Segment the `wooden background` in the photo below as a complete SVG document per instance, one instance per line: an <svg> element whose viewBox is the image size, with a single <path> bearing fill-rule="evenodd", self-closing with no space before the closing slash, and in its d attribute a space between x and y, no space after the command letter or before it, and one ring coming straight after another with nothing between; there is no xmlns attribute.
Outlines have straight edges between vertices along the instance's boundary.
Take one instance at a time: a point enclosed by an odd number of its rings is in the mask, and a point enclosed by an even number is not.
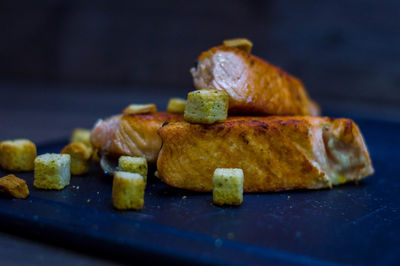
<svg viewBox="0 0 400 266"><path fill-rule="evenodd" d="M365 0L297 1L281 0L269 1L209 0L197 1L159 0L137 1L42 1L20 1L2 0L0 4L0 82L47 84L78 84L99 90L112 90L132 91L138 87L145 87L152 91L166 90L184 94L193 87L189 69L200 52L220 43L224 38L247 37L255 43L253 53L281 67L303 80L314 99L324 102L359 104L395 107L400 105L400 1L394 0L379 1Z"/></svg>

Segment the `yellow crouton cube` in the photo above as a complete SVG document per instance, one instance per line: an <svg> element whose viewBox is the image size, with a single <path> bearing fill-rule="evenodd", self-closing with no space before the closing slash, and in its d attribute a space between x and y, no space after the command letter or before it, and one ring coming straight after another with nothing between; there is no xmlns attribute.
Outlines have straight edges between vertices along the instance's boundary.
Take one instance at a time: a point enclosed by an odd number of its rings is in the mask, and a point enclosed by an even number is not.
<svg viewBox="0 0 400 266"><path fill-rule="evenodd" d="M155 104L131 104L123 110L123 114L128 115L135 114L139 114L156 113L157 111L157 109Z"/></svg>
<svg viewBox="0 0 400 266"><path fill-rule="evenodd" d="M20 198L24 199L28 197L29 195L29 190L25 180L19 178L12 174L0 178L0 192L4 193L16 198Z"/></svg>
<svg viewBox="0 0 400 266"><path fill-rule="evenodd" d="M49 154L44 154L37 157L34 162L34 187L42 189L54 189L61 190L70 183L70 166L71 158L69 154L55 154L47 153Z"/></svg>
<svg viewBox="0 0 400 266"><path fill-rule="evenodd" d="M73 132L70 139L70 142L80 142L85 144L86 145L91 147L92 145L90 139L91 134L91 130L87 129L80 128L76 128Z"/></svg>
<svg viewBox="0 0 400 266"><path fill-rule="evenodd" d="M184 112L186 105L186 100L179 98L171 98L169 101L167 108L167 111L171 113L184 113Z"/></svg>
<svg viewBox="0 0 400 266"><path fill-rule="evenodd" d="M242 169L229 169L219 168L215 170L213 178L213 200L214 204L219 205L240 205L243 200L243 185L244 177Z"/></svg>
<svg viewBox="0 0 400 266"><path fill-rule="evenodd" d="M14 140L8 140L0 142L0 166L6 170L15 171L32 171L34 167L34 161L37 154L36 147L34 143L29 140L25 139L18 139Z"/></svg>
<svg viewBox="0 0 400 266"><path fill-rule="evenodd" d="M242 50L247 51L245 52L250 53L253 46L253 44L250 40L243 38L238 38L234 39L226 40L223 41L223 45L227 47L235 47Z"/></svg>
<svg viewBox="0 0 400 266"><path fill-rule="evenodd" d="M69 154L71 157L70 171L72 175L81 175L87 173L89 169L89 165L92 154L92 148L87 146L84 144L80 142L73 142L64 147L62 151L61 150L61 154Z"/></svg>
<svg viewBox="0 0 400 266"><path fill-rule="evenodd" d="M120 156L118 164L120 172L121 171L133 173L137 173L141 175L144 179L146 183L147 180L148 166L145 158L140 157Z"/></svg>
<svg viewBox="0 0 400 266"><path fill-rule="evenodd" d="M119 171L115 171L114 174L113 184L112 191L113 204L115 208L122 210L131 209L139 210L143 208L144 202L145 182L142 176L136 173L132 173Z"/></svg>
<svg viewBox="0 0 400 266"><path fill-rule="evenodd" d="M184 113L184 119L189 122L195 123L212 124L215 122L220 121L226 120L228 111L229 99L228 95L224 91L212 90L199 90L188 93L187 104Z"/></svg>

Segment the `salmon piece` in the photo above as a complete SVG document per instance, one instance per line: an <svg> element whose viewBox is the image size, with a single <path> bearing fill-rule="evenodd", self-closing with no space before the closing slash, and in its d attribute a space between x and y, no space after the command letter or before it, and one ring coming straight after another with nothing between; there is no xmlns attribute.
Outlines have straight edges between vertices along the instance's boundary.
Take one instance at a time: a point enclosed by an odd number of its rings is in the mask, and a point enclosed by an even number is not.
<svg viewBox="0 0 400 266"><path fill-rule="evenodd" d="M230 117L225 121L209 125L180 122L169 123L158 130L163 142L157 163L158 175L167 184L175 187L197 191L207 192L212 191L212 183L213 173L216 168L241 168L244 173L244 192L259 192L280 191L296 189L314 189L329 188L333 186L351 181L357 181L374 173L368 151L360 131L356 124L351 119L333 119L322 117L299 116L295 117L275 116L268 117Z"/></svg>
<svg viewBox="0 0 400 266"><path fill-rule="evenodd" d="M157 132L163 123L167 121L183 121L183 115L173 114L160 112L158 113L130 115L117 115L104 120L99 120L92 131L91 140L93 146L99 150L101 154L107 154L113 156L119 156L123 155L132 156L145 157L150 163L156 161L161 145L161 139Z"/></svg>
<svg viewBox="0 0 400 266"><path fill-rule="evenodd" d="M196 89L213 89L222 90L228 93L230 97L229 108L229 114L246 115L318 115L320 112L318 105L309 98L305 89L301 81L280 69L245 51L234 47L216 46L204 52L199 56L197 66L190 70L193 77L194 85Z"/></svg>

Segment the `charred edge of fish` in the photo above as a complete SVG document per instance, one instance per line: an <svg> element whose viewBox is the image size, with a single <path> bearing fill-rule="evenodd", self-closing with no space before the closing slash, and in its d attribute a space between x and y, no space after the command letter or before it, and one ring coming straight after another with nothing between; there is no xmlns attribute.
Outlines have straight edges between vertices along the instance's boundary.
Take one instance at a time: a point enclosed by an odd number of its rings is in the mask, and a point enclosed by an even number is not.
<svg viewBox="0 0 400 266"><path fill-rule="evenodd" d="M162 125L161 127L163 127L169 124L168 120L167 122L166 120Z"/></svg>

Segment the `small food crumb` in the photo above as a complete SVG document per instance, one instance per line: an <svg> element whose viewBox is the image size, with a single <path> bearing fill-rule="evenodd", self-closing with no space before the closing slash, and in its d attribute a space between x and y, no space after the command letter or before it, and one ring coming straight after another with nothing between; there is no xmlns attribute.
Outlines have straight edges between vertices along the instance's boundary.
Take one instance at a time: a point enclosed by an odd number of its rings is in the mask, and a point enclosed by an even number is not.
<svg viewBox="0 0 400 266"><path fill-rule="evenodd" d="M222 239L218 238L217 238L214 243L216 247L221 247L223 243Z"/></svg>
<svg viewBox="0 0 400 266"><path fill-rule="evenodd" d="M232 232L230 232L227 234L227 238L231 240L234 239L234 233Z"/></svg>
<svg viewBox="0 0 400 266"><path fill-rule="evenodd" d="M290 194L287 198L290 199L291 198Z"/></svg>
<svg viewBox="0 0 400 266"><path fill-rule="evenodd" d="M182 199L186 199L187 197L185 194L182 198Z"/></svg>
<svg viewBox="0 0 400 266"><path fill-rule="evenodd" d="M88 199L87 202L88 203L92 200L90 199Z"/></svg>
<svg viewBox="0 0 400 266"><path fill-rule="evenodd" d="M79 186L76 186L76 189L79 190Z"/></svg>
<svg viewBox="0 0 400 266"><path fill-rule="evenodd" d="M97 194L99 194L99 191L97 191Z"/></svg>

